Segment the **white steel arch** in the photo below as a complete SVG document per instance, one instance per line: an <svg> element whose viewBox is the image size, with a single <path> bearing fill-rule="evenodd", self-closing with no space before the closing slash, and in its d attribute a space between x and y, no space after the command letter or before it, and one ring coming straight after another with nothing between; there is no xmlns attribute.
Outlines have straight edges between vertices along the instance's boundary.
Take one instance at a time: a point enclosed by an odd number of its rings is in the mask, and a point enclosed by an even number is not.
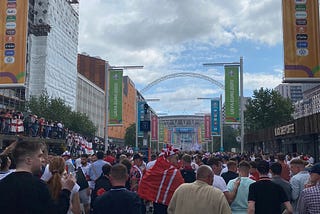
<svg viewBox="0 0 320 214"><path fill-rule="evenodd" d="M224 85L216 80L215 80L208 76L196 73L188 72L183 72L179 73L175 73L171 74L161 77L150 83L140 91L140 93L144 93L145 92L155 85L161 82L166 80L175 78L180 77L190 77L203 79L208 81L214 84L223 90L224 90Z"/></svg>

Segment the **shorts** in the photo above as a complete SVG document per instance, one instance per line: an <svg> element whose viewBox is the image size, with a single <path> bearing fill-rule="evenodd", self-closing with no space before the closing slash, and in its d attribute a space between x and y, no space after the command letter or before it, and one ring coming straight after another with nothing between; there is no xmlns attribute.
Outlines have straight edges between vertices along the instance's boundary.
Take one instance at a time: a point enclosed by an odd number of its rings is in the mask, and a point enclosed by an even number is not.
<svg viewBox="0 0 320 214"><path fill-rule="evenodd" d="M88 196L87 191L87 189L84 189L80 191L79 192L80 203L85 204L83 205L87 204L90 204L90 193Z"/></svg>

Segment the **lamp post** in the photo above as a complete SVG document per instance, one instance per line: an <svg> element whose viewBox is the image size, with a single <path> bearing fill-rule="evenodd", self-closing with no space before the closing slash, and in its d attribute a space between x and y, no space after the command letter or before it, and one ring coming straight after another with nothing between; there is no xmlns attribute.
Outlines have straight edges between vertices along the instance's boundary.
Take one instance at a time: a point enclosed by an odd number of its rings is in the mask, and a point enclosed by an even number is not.
<svg viewBox="0 0 320 214"><path fill-rule="evenodd" d="M139 107L140 101L144 101L146 105L147 103L147 101L154 102L160 101L160 99L158 98L149 98L145 99L141 96L140 95L139 97L137 92L136 99L136 133L135 146L135 150L138 150L139 148L138 144L139 130L139 125L141 125L137 123L139 123L139 118L138 120L139 115L140 115L138 111L139 111L140 108ZM151 120L151 111L148 107L149 115L150 113L149 117ZM151 139L150 142L151 144ZM144 138L145 140L145 137Z"/></svg>
<svg viewBox="0 0 320 214"><path fill-rule="evenodd" d="M212 103L212 101L219 101L219 108L220 106L219 110L220 128L220 151L223 151L224 150L223 139L223 124L222 107L222 95L218 96L220 97L212 98L198 98L196 99L203 100L211 100L211 105ZM212 135L211 150L213 153L213 137ZM211 118L213 117L212 106L211 107ZM211 126L213 125L212 123Z"/></svg>
<svg viewBox="0 0 320 214"><path fill-rule="evenodd" d="M241 134L241 153L245 152L244 151L244 108L243 89L243 57L241 56L239 62L228 62L210 63L204 63L203 66L225 66L229 65L232 66L232 65L241 67L240 68L240 118Z"/></svg>
<svg viewBox="0 0 320 214"><path fill-rule="evenodd" d="M108 62L106 62L105 75L105 121L104 136L105 152L107 151L109 146L108 139L108 135L109 117L109 95L109 70L116 69L120 69L124 70L129 69L143 69L144 66L110 66Z"/></svg>

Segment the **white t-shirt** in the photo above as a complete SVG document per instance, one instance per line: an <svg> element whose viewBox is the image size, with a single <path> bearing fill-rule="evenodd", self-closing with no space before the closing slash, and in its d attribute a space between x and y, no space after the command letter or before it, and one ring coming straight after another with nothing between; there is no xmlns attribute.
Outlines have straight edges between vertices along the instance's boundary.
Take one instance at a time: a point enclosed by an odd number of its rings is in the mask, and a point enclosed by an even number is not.
<svg viewBox="0 0 320 214"><path fill-rule="evenodd" d="M228 167L225 165L221 171L220 175L221 175L226 172L228 172Z"/></svg>
<svg viewBox="0 0 320 214"><path fill-rule="evenodd" d="M7 176L8 175L12 173L13 172L15 172L15 169L11 169L5 172L0 172L0 180L1 180Z"/></svg>
<svg viewBox="0 0 320 214"><path fill-rule="evenodd" d="M50 181L49 180L52 176L52 174L49 170L49 164L47 164L43 173L41 177L41 181L42 180L46 182Z"/></svg>
<svg viewBox="0 0 320 214"><path fill-rule="evenodd" d="M214 176L213 186L219 189L223 192L227 192L228 190L227 186L224 180L221 176L215 175Z"/></svg>

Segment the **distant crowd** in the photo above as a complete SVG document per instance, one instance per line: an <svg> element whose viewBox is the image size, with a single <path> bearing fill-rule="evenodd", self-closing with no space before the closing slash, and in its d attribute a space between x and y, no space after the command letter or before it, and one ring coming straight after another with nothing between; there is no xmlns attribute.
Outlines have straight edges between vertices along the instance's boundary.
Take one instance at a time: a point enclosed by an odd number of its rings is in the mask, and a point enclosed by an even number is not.
<svg viewBox="0 0 320 214"><path fill-rule="evenodd" d="M55 121L47 120L43 117L39 117L34 114L25 114L21 112L17 111L13 109L0 109L0 134L15 135L19 135L31 137L37 137L45 139L65 139L66 146L70 152L74 155L78 155L86 153L88 154L93 153L93 149L99 150L104 144L99 138L89 139L82 135L74 132L64 127L63 121Z"/></svg>
<svg viewBox="0 0 320 214"><path fill-rule="evenodd" d="M38 117L37 115L33 114L24 114L20 112L13 109L0 109L0 134L22 134L26 136L34 137L49 138L56 138L60 139L65 138L67 131L64 127L63 123L60 121L56 121L46 120L42 117Z"/></svg>

